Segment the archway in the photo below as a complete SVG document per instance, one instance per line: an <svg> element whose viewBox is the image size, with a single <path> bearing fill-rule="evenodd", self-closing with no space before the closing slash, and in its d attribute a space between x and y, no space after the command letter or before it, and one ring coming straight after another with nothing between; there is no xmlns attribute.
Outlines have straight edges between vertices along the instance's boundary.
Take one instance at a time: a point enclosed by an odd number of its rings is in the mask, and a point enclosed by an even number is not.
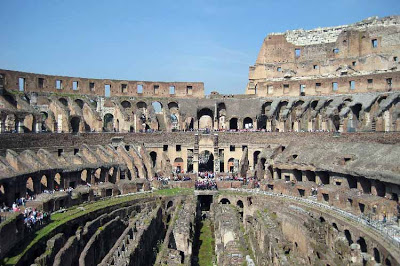
<svg viewBox="0 0 400 266"><path fill-rule="evenodd" d="M183 166L184 162L182 158L179 157L175 159L174 162L174 169L175 169L177 173L179 173L184 169Z"/></svg>
<svg viewBox="0 0 400 266"><path fill-rule="evenodd" d="M360 248L361 252L366 253L367 253L367 245L365 239L362 237L361 237L357 240L357 244L361 245L360 246Z"/></svg>
<svg viewBox="0 0 400 266"><path fill-rule="evenodd" d="M26 188L27 194L31 196L34 195L34 185L32 177L29 177L27 180L26 184Z"/></svg>
<svg viewBox="0 0 400 266"><path fill-rule="evenodd" d="M41 192L45 191L43 190L48 190L48 184L47 177L44 175L43 175L40 182L41 184Z"/></svg>
<svg viewBox="0 0 400 266"><path fill-rule="evenodd" d="M197 112L198 120L198 128L201 129L209 129L209 130L213 129L214 124L213 123L213 112L208 108L204 108Z"/></svg>
<svg viewBox="0 0 400 266"><path fill-rule="evenodd" d="M250 117L246 117L243 121L243 128L246 129L252 129L253 127L253 121Z"/></svg>
<svg viewBox="0 0 400 266"><path fill-rule="evenodd" d="M244 208L244 205L242 201L240 200L237 201L237 206L242 209Z"/></svg>
<svg viewBox="0 0 400 266"><path fill-rule="evenodd" d="M381 263L381 258L379 250L376 248L373 249L374 254L374 258L376 263Z"/></svg>
<svg viewBox="0 0 400 266"><path fill-rule="evenodd" d="M260 152L261 151L255 151L253 154L253 168L254 170L257 164L258 160L258 159Z"/></svg>
<svg viewBox="0 0 400 266"><path fill-rule="evenodd" d="M131 108L131 103L128 101L122 101L121 104L121 106L125 109Z"/></svg>
<svg viewBox="0 0 400 266"><path fill-rule="evenodd" d="M55 190L56 190L60 189L61 185L61 175L58 173L57 172L54 178L54 186Z"/></svg>
<svg viewBox="0 0 400 266"><path fill-rule="evenodd" d="M155 167L156 165L157 153L153 151L149 153L151 154L150 155L152 162L152 167Z"/></svg>
<svg viewBox="0 0 400 266"><path fill-rule="evenodd" d="M147 104L146 103L141 101L142 102L138 102L136 106L137 106L137 109L143 112L145 112L147 108Z"/></svg>
<svg viewBox="0 0 400 266"><path fill-rule="evenodd" d="M235 171L235 167L234 162L235 161L234 158L230 158L228 161L228 171L232 173Z"/></svg>
<svg viewBox="0 0 400 266"><path fill-rule="evenodd" d="M67 99L63 98L59 98L59 100L64 106L68 107L68 103Z"/></svg>
<svg viewBox="0 0 400 266"><path fill-rule="evenodd" d="M79 107L81 109L83 109L84 104L83 100L79 99L76 99L75 102Z"/></svg>
<svg viewBox="0 0 400 266"><path fill-rule="evenodd" d="M87 177L88 175L87 176L87 171L86 169L82 171L81 174L81 180L82 184L84 184L88 183Z"/></svg>
<svg viewBox="0 0 400 266"><path fill-rule="evenodd" d="M334 126L335 131L339 131L340 125L340 117L338 115L334 115L332 118L332 122Z"/></svg>
<svg viewBox="0 0 400 266"><path fill-rule="evenodd" d="M72 129L72 133L77 133L81 130L79 130L80 124L80 118L78 117L72 117L70 121L71 129Z"/></svg>
<svg viewBox="0 0 400 266"><path fill-rule="evenodd" d="M353 243L352 238L350 231L346 229L344 232L345 234L345 236L348 242L349 246Z"/></svg>
<svg viewBox="0 0 400 266"><path fill-rule="evenodd" d="M109 132L113 131L114 117L112 114L108 113L106 115L105 113L104 120L104 130Z"/></svg>
<svg viewBox="0 0 400 266"><path fill-rule="evenodd" d="M199 154L199 172L208 172L206 171L213 172L214 170L214 157L212 153L210 151L206 150Z"/></svg>
<svg viewBox="0 0 400 266"><path fill-rule="evenodd" d="M159 102L154 102L153 101L152 106L156 114L161 114L163 110L162 104Z"/></svg>
<svg viewBox="0 0 400 266"><path fill-rule="evenodd" d="M231 118L229 122L229 129L233 130L237 130L238 128L238 119L236 118Z"/></svg>
<svg viewBox="0 0 400 266"><path fill-rule="evenodd" d="M177 130L178 128L178 119L176 115L175 114L171 114L170 116L172 128L172 130Z"/></svg>
<svg viewBox="0 0 400 266"><path fill-rule="evenodd" d="M229 200L230 199L224 198L220 200L220 203L223 204L231 204Z"/></svg>

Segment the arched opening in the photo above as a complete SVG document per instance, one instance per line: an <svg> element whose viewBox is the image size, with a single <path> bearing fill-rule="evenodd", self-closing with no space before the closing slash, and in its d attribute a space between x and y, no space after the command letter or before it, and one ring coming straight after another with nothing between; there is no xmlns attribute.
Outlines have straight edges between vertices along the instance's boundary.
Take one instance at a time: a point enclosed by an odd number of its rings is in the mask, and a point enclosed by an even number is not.
<svg viewBox="0 0 400 266"><path fill-rule="evenodd" d="M34 185L32 177L30 177L27 179L26 186L26 191L29 196L30 196L34 195Z"/></svg>
<svg viewBox="0 0 400 266"><path fill-rule="evenodd" d="M255 169L258 162L258 158L259 158L260 151L255 151L253 154L253 169Z"/></svg>
<svg viewBox="0 0 400 266"><path fill-rule="evenodd" d="M168 102L168 109L171 111L177 111L179 110L179 106L178 103L174 102L170 102L169 104Z"/></svg>
<svg viewBox="0 0 400 266"><path fill-rule="evenodd" d="M346 229L344 232L346 239L348 242L349 246L353 243L350 231Z"/></svg>
<svg viewBox="0 0 400 266"><path fill-rule="evenodd" d="M201 129L209 129L209 130L213 129L213 113L210 109L206 108L204 108L197 112L198 120L198 128Z"/></svg>
<svg viewBox="0 0 400 266"><path fill-rule="evenodd" d="M103 126L105 131L112 132L114 128L114 116L112 114L108 113L106 114L105 114L104 118L103 122L104 120L104 124Z"/></svg>
<svg viewBox="0 0 400 266"><path fill-rule="evenodd" d="M234 165L235 161L234 158L230 158L228 161L228 171L232 173L235 172L235 163Z"/></svg>
<svg viewBox="0 0 400 266"><path fill-rule="evenodd" d="M381 263L381 258L379 250L376 248L373 249L374 254L374 258L376 263Z"/></svg>
<svg viewBox="0 0 400 266"><path fill-rule="evenodd" d="M64 98L59 98L59 100L64 106L68 107L68 100Z"/></svg>
<svg viewBox="0 0 400 266"><path fill-rule="evenodd" d="M94 174L95 179L96 183L101 181L101 168L100 168L96 169L96 170Z"/></svg>
<svg viewBox="0 0 400 266"><path fill-rule="evenodd" d="M184 162L182 158L179 157L175 159L174 162L174 168L177 173L181 173L184 168L183 166Z"/></svg>
<svg viewBox="0 0 400 266"><path fill-rule="evenodd" d="M54 178L54 188L55 190L59 190L61 187L61 175L58 173L57 172Z"/></svg>
<svg viewBox="0 0 400 266"><path fill-rule="evenodd" d="M332 121L334 128L335 131L339 131L340 125L340 117L338 115L335 115L332 117Z"/></svg>
<svg viewBox="0 0 400 266"><path fill-rule="evenodd" d="M230 201L226 198L224 198L220 200L220 203L223 204L230 204Z"/></svg>
<svg viewBox="0 0 400 266"><path fill-rule="evenodd" d="M310 106L312 110L315 110L318 104L318 100L315 100L311 102Z"/></svg>
<svg viewBox="0 0 400 266"><path fill-rule="evenodd" d="M319 219L319 220L321 223L325 223L325 221L324 217L321 216Z"/></svg>
<svg viewBox="0 0 400 266"><path fill-rule="evenodd" d="M147 108L147 104L146 103L141 101L142 102L138 102L137 105L137 109L143 112L145 112Z"/></svg>
<svg viewBox="0 0 400 266"><path fill-rule="evenodd" d="M352 112L358 121L360 118L360 113L362 108L362 104L357 104L351 107Z"/></svg>
<svg viewBox="0 0 400 266"><path fill-rule="evenodd" d="M280 119L284 118L284 110L285 112L287 105L288 107L288 102L286 101L282 101L284 102L280 102L277 109L278 118Z"/></svg>
<svg viewBox="0 0 400 266"><path fill-rule="evenodd" d="M199 154L199 172L213 172L214 170L214 157L212 153L210 151L206 150Z"/></svg>
<svg viewBox="0 0 400 266"><path fill-rule="evenodd" d="M163 109L162 106L163 105L159 102L154 102L153 101L152 106L156 114L161 114Z"/></svg>
<svg viewBox="0 0 400 266"><path fill-rule="evenodd" d="M338 231L339 231L338 227L336 223L332 223L333 228L337 230Z"/></svg>
<svg viewBox="0 0 400 266"><path fill-rule="evenodd" d="M361 253L362 252L367 253L367 245L365 239L362 237L361 237L357 240L357 244L361 245L360 246Z"/></svg>
<svg viewBox="0 0 400 266"><path fill-rule="evenodd" d="M48 113L44 112L41 112L42 120L41 125L41 129L42 131L46 131L47 129L46 125L46 121L48 117Z"/></svg>
<svg viewBox="0 0 400 266"><path fill-rule="evenodd" d="M177 130L178 128L178 118L175 114L171 114L170 116L172 128L172 130Z"/></svg>
<svg viewBox="0 0 400 266"><path fill-rule="evenodd" d="M125 109L131 108L131 103L128 101L122 101L121 104L121 106Z"/></svg>
<svg viewBox="0 0 400 266"><path fill-rule="evenodd" d="M271 109L272 102L266 102L262 105L261 114L267 115Z"/></svg>
<svg viewBox="0 0 400 266"><path fill-rule="evenodd" d="M75 102L79 107L81 109L83 109L84 104L83 100L79 99L76 99Z"/></svg>
<svg viewBox="0 0 400 266"><path fill-rule="evenodd" d="M81 180L82 184L84 184L88 183L87 176L87 171L86 169L82 171L81 174Z"/></svg>
<svg viewBox="0 0 400 266"><path fill-rule="evenodd" d="M186 129L189 130L193 130L194 128L194 119L192 118L187 118L186 121Z"/></svg>
<svg viewBox="0 0 400 266"><path fill-rule="evenodd" d="M377 196L384 197L386 193L386 191L384 183L378 180L375 180L375 187L377 195Z"/></svg>
<svg viewBox="0 0 400 266"><path fill-rule="evenodd" d="M151 154L150 155L152 162L152 167L155 167L156 165L157 153L153 151L149 153Z"/></svg>
<svg viewBox="0 0 400 266"><path fill-rule="evenodd" d="M237 204L238 207L243 209L244 207L244 205L242 201L240 199L239 201L238 199Z"/></svg>
<svg viewBox="0 0 400 266"><path fill-rule="evenodd" d="M238 128L238 119L236 118L231 118L229 122L229 129L233 130L237 130Z"/></svg>
<svg viewBox="0 0 400 266"><path fill-rule="evenodd" d="M167 209L168 209L173 206L173 201L169 201L167 204Z"/></svg>
<svg viewBox="0 0 400 266"><path fill-rule="evenodd" d="M80 122L80 118L78 117L72 117L70 121L72 132L73 133L77 133L79 132Z"/></svg>
<svg viewBox="0 0 400 266"><path fill-rule="evenodd" d="M41 192L45 191L43 190L48 190L48 184L47 177L44 175L43 175L40 182L41 186Z"/></svg>
<svg viewBox="0 0 400 266"><path fill-rule="evenodd" d="M385 260L385 265L387 266L391 266L392 265L390 260L387 258Z"/></svg>
<svg viewBox="0 0 400 266"><path fill-rule="evenodd" d="M86 122L85 120L84 123L84 128L85 132L91 132L91 128Z"/></svg>
<svg viewBox="0 0 400 266"><path fill-rule="evenodd" d="M252 129L253 127L253 121L250 117L246 117L243 121L243 128L246 129Z"/></svg>

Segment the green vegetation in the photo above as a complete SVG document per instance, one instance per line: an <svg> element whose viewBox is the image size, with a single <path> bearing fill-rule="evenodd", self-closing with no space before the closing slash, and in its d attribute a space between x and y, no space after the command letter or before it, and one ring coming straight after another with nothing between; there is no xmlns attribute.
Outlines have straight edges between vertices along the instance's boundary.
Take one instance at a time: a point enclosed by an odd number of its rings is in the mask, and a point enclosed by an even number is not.
<svg viewBox="0 0 400 266"><path fill-rule="evenodd" d="M192 189L173 188L173 189L158 190L152 193L129 195L121 197L116 198L112 198L91 203L87 204L83 204L78 206L74 206L68 209L62 213L58 213L51 215L51 221L48 225L37 231L35 233L30 240L26 239L26 244L17 249L13 252L15 256L11 257L6 257L0 264L11 265L15 265L28 250L37 243L60 226L69 221L73 220L86 214L100 210L104 208L114 206L132 201L132 200L142 198L154 196L163 196L184 195L188 195L193 193Z"/></svg>
<svg viewBox="0 0 400 266"><path fill-rule="evenodd" d="M199 265L202 266L211 266L213 265L214 253L214 244L215 246L214 239L212 229L211 221L207 219L203 221L202 220L202 224L200 234L200 241L201 245L200 246L198 258L199 258Z"/></svg>

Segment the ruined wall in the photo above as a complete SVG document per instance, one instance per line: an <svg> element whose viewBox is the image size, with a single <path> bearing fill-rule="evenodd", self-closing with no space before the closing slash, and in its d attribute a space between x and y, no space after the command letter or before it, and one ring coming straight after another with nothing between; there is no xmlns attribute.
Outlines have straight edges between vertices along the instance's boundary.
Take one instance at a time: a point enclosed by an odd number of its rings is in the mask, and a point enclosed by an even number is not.
<svg viewBox="0 0 400 266"><path fill-rule="evenodd" d="M76 95L82 95L105 96L105 86L108 84L110 92L109 96L146 97L189 97L200 98L204 97L204 83L200 82L167 82L145 81L112 80L110 79L96 79L73 77L58 76L38 74L16 71L0 69L0 73L2 80L3 89L13 91L38 92L43 92ZM20 82L21 78L25 80L22 85ZM175 88L171 91L175 93L170 93L170 87ZM142 90L138 90L138 86L142 86Z"/></svg>
<svg viewBox="0 0 400 266"><path fill-rule="evenodd" d="M380 18L373 17L354 24L309 30L295 30L282 33L272 33L265 38L254 66L249 67L249 82L245 94L254 94L260 96L275 96L290 95L294 96L368 92L375 91L389 91L396 88L391 86L399 83L399 49L400 23L399 16Z"/></svg>

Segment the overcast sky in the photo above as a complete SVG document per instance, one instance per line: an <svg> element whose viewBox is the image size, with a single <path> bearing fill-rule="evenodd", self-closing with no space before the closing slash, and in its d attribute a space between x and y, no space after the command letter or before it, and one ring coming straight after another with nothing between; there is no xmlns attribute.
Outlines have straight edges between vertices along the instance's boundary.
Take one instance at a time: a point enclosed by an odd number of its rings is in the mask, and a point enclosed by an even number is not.
<svg viewBox="0 0 400 266"><path fill-rule="evenodd" d="M122 1L116 0L64 0L3 0L0 4L0 68L38 73L97 78L163 81L204 81L207 95L214 90L226 94L244 94L248 76L248 67L254 64L263 40L268 33L300 28L308 29L353 23L371 16L400 15L400 0L377 0L293 1L197 0Z"/></svg>

